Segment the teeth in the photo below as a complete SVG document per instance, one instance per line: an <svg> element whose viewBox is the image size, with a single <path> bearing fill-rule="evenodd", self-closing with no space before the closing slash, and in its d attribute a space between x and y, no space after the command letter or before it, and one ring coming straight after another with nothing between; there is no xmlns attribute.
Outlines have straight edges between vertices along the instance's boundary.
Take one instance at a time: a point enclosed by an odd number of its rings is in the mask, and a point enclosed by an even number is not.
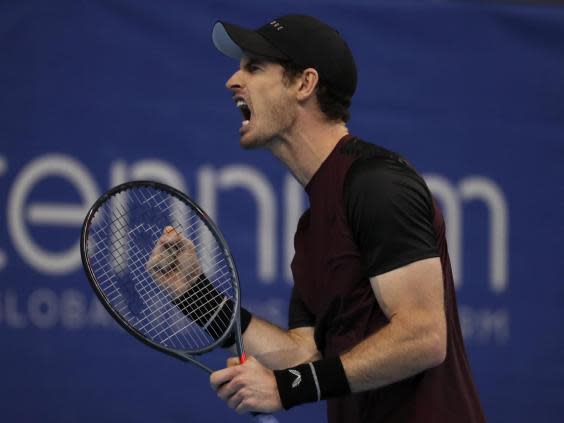
<svg viewBox="0 0 564 423"><path fill-rule="evenodd" d="M242 112L243 118L244 119L242 123L243 126L249 125L251 116L251 112L249 107L245 100L241 98L237 98L236 100L235 98L236 107Z"/></svg>

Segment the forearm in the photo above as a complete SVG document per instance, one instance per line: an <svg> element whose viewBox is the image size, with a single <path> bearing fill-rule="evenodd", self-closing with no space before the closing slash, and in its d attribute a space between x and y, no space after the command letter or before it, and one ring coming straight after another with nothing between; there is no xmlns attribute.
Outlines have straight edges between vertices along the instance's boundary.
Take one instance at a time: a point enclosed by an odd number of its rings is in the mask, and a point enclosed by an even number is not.
<svg viewBox="0 0 564 423"><path fill-rule="evenodd" d="M389 324L376 333L368 337L349 351L340 357L352 392L359 392L378 388L404 379L417 374L429 368L439 365L444 359L446 352L446 330L443 326L444 319L439 318L430 320L428 315L417 316L413 311L408 318L394 317Z"/></svg>
<svg viewBox="0 0 564 423"><path fill-rule="evenodd" d="M294 366L300 363L312 361L318 359L320 355L315 345L313 337L313 328L300 328L292 330L286 330L272 324L254 315L252 320L244 334L243 339L246 352L256 358L264 365L272 369L280 369Z"/></svg>

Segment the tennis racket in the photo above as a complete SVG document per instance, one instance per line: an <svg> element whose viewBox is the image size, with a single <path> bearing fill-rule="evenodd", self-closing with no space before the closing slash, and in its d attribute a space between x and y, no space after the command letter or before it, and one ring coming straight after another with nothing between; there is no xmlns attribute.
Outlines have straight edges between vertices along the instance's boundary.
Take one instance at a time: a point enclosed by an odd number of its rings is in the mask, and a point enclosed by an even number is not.
<svg viewBox="0 0 564 423"><path fill-rule="evenodd" d="M81 234L81 256L84 269L91 285L99 299L115 320L131 334L149 346L177 358L191 363L208 373L212 373L211 369L196 357L217 348L229 340L234 344L241 364L245 362L240 323L240 298L239 281L235 264L224 237L209 216L190 198L170 186L150 181L133 181L116 186L100 197L90 209L84 221ZM252 414L255 419L265 423L277 423L273 416L265 414Z"/></svg>

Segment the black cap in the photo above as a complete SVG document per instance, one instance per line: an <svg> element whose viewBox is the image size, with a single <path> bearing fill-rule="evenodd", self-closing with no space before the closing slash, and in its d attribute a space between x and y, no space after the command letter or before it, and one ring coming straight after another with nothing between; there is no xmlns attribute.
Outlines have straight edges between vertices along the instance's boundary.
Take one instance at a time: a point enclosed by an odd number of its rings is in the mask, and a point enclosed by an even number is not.
<svg viewBox="0 0 564 423"><path fill-rule="evenodd" d="M255 30L246 29L240 26L221 21L217 21L214 26L212 36L214 44L218 50L229 57L240 59L245 53L249 53L270 58L290 61L304 69L310 67L316 69L321 79L325 81L333 90L342 95L352 97L356 89L357 77L356 66L351 52L346 42L336 30L315 18L305 15L291 14L275 19Z"/></svg>

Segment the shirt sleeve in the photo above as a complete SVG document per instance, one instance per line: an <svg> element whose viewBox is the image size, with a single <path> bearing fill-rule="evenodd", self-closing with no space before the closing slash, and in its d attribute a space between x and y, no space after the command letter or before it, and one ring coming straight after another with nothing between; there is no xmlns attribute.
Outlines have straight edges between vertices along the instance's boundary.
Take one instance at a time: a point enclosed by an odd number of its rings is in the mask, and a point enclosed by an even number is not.
<svg viewBox="0 0 564 423"><path fill-rule="evenodd" d="M435 231L433 226L434 212L432 197L422 178L406 164L400 161L377 158L356 160L348 171L344 189L344 197L347 216L354 238L360 250L363 267L370 278L422 259L438 256Z"/></svg>
<svg viewBox="0 0 564 423"><path fill-rule="evenodd" d="M315 326L315 316L310 312L305 304L300 297L295 287L293 287L290 300L289 306L288 321L288 329L293 329L301 327L311 327Z"/></svg>

